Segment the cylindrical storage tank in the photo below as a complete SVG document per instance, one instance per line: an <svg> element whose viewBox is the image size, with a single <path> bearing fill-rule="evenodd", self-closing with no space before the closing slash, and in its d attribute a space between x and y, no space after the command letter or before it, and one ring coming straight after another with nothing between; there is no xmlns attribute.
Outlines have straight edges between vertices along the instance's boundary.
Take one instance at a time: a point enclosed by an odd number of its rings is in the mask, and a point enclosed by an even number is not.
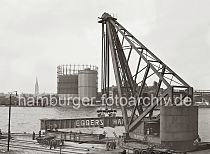
<svg viewBox="0 0 210 154"><path fill-rule="evenodd" d="M194 148L193 144L194 140L198 137L198 107L196 106L162 106L160 110L160 136L161 144L164 146L174 150L186 150L184 151L193 150Z"/></svg>
<svg viewBox="0 0 210 154"><path fill-rule="evenodd" d="M97 72L96 70L92 70L87 68L88 69L81 70L79 71L78 76L78 94L81 99L85 98L89 98L90 99L94 97L96 97L97 91L97 81L98 77L97 76Z"/></svg>
<svg viewBox="0 0 210 154"><path fill-rule="evenodd" d="M73 98L78 97L78 72L79 66L77 65L59 65L57 68L57 92L60 101L65 102L68 100L72 100Z"/></svg>
<svg viewBox="0 0 210 154"><path fill-rule="evenodd" d="M74 94L78 95L78 75L60 75L58 76L57 89L57 93L60 94L71 94L76 95Z"/></svg>

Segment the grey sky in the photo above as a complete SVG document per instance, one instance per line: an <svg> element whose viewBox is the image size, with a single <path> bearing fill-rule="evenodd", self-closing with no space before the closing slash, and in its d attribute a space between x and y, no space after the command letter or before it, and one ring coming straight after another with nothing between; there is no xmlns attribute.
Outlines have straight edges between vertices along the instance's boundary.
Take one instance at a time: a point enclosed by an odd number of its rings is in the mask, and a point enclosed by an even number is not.
<svg viewBox="0 0 210 154"><path fill-rule="evenodd" d="M56 66L59 64L89 64L100 65L101 40L101 27L97 22L97 18L104 12L114 13L120 23L124 26L186 81L196 89L210 89L210 16L210 1L206 0L152 0L129 0L125 1L121 0L50 0L0 0L0 66L1 70L0 79L0 92L7 92L13 90L17 90L20 92L34 92L35 77L38 76L40 88L40 92L56 92Z"/></svg>

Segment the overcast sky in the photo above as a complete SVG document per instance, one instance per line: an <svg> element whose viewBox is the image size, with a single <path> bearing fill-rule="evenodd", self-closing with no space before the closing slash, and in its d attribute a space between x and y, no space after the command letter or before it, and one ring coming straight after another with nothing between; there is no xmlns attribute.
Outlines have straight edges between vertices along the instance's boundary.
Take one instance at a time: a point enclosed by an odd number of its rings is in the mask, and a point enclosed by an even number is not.
<svg viewBox="0 0 210 154"><path fill-rule="evenodd" d="M117 17L119 22L141 41L161 59L184 79L188 83L196 89L210 89L210 0L146 0L129 0L125 1L121 0L9 0L0 0L0 67L1 71L0 78L0 92L8 92L14 90L27 93L34 92L35 79L37 75L39 82L40 92L56 92L56 66L60 64L91 64L100 66L101 40L101 26L97 23L97 19L103 12L114 13Z"/></svg>

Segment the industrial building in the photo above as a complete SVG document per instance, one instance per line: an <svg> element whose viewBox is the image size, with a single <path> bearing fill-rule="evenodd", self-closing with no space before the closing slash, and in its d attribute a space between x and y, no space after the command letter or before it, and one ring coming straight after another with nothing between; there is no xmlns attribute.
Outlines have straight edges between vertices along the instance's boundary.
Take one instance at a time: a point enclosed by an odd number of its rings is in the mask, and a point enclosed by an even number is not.
<svg viewBox="0 0 210 154"><path fill-rule="evenodd" d="M98 68L97 66L87 65L59 65L57 68L57 93L59 97L60 100L65 100L73 98L78 97L81 99L85 97L92 98L92 97L96 97L97 93L98 81Z"/></svg>

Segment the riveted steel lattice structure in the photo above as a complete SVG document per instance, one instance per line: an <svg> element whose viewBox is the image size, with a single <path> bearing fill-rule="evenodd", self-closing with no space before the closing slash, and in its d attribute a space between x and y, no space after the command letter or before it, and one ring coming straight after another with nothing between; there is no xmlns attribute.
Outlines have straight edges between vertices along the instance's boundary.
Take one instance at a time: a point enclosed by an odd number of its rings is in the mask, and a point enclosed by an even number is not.
<svg viewBox="0 0 210 154"><path fill-rule="evenodd" d="M117 21L118 20L107 13L104 13L98 22L102 24L102 86L102 93L108 93L109 88L110 72L110 61L112 61L115 78L118 90L119 98L124 96L129 97L131 96L136 97L141 97L150 79L151 80L156 81L157 85L155 91L155 96L161 99L164 98L168 99L171 105L175 105L175 98L182 96L180 102L184 100L186 97L191 98L192 102L193 94L193 88L191 87L180 77L160 59L152 52L146 47ZM125 127L128 134L136 129L144 118L149 115L152 116L154 108L158 105L159 101L153 101L148 107L144 109L141 103L137 102L135 106L131 109L132 111L125 106L121 106ZM164 91L160 93L160 88L164 89Z"/></svg>

